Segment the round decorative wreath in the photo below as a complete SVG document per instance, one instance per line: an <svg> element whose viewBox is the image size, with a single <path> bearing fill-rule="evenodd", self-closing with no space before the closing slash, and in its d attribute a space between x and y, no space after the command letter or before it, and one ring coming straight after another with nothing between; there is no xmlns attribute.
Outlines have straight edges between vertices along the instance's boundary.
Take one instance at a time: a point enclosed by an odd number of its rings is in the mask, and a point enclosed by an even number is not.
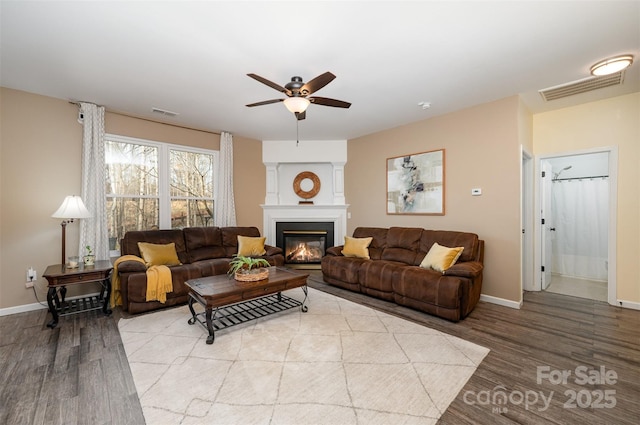
<svg viewBox="0 0 640 425"><path fill-rule="evenodd" d="M321 186L319 177L314 173L309 171L305 171L300 173L295 177L293 185L294 190L297 195L304 199L308 199L312 198L317 195L319 191ZM313 183L313 187L308 191L304 191L301 187L301 183L306 179L310 179Z"/></svg>

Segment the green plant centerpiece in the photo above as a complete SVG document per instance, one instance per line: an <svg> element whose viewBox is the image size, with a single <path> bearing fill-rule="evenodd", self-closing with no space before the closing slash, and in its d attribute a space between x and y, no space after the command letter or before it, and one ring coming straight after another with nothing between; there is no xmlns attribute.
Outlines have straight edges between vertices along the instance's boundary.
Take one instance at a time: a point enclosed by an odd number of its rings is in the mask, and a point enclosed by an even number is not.
<svg viewBox="0 0 640 425"><path fill-rule="evenodd" d="M229 276L234 276L234 278L239 281L256 281L268 278L268 267L270 267L270 263L266 260L261 258L254 258L243 256L235 256L230 262L230 267L228 271Z"/></svg>
<svg viewBox="0 0 640 425"><path fill-rule="evenodd" d="M95 263L95 257L93 253L92 249L90 245L85 246L86 254L83 258L84 265L87 266L93 266Z"/></svg>

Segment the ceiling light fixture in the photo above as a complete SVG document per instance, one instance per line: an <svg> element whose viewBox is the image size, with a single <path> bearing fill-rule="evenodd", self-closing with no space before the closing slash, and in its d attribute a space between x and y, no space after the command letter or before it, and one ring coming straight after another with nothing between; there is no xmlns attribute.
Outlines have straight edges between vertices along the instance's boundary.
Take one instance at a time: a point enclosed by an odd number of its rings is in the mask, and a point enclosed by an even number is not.
<svg viewBox="0 0 640 425"><path fill-rule="evenodd" d="M296 96L290 97L284 100L284 104L289 111L293 113L300 113L305 112L310 103L310 102L307 98Z"/></svg>
<svg viewBox="0 0 640 425"><path fill-rule="evenodd" d="M623 70L630 66L633 62L633 55L622 55L616 57L610 58L599 62L592 66L590 70L592 75L596 76L600 76L609 75Z"/></svg>

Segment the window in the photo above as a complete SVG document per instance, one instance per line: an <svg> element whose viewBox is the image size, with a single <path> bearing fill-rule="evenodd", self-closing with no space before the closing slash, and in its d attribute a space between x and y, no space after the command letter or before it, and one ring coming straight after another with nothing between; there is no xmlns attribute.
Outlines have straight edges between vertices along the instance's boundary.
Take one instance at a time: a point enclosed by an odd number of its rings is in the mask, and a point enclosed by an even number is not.
<svg viewBox="0 0 640 425"><path fill-rule="evenodd" d="M106 200L110 246L110 250L119 252L119 242L127 231L178 228L198 226L213 226L214 196L214 174L217 169L218 151L207 150L111 135L105 135L106 186Z"/></svg>
<svg viewBox="0 0 640 425"><path fill-rule="evenodd" d="M171 228L178 228L198 226L213 226L213 181L214 155L210 153L196 152L180 149L169 149L169 166L171 171L170 182L171 216Z"/></svg>

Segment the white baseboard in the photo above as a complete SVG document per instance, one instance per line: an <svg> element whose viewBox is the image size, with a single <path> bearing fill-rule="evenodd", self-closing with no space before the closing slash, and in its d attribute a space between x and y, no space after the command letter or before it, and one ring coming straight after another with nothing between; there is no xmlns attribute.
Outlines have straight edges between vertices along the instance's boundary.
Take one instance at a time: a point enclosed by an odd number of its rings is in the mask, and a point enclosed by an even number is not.
<svg viewBox="0 0 640 425"><path fill-rule="evenodd" d="M621 300L617 300L617 302L616 306L630 309L639 310L640 310L640 303L628 301Z"/></svg>
<svg viewBox="0 0 640 425"><path fill-rule="evenodd" d="M520 309L523 305L523 301L517 302L487 295L481 293L480 300L494 304L516 309ZM640 310L640 303L622 300L617 300L617 303L612 306L615 306L629 309Z"/></svg>
<svg viewBox="0 0 640 425"><path fill-rule="evenodd" d="M48 309L48 306L45 304L43 305L39 303L33 303L31 304L23 305L19 306L11 307L0 309L0 316L4 316L21 313L33 311L41 309Z"/></svg>
<svg viewBox="0 0 640 425"><path fill-rule="evenodd" d="M488 302L490 303L499 305L515 309L521 309L523 301L518 302L501 298L496 297L482 294L480 296L480 301Z"/></svg>
<svg viewBox="0 0 640 425"><path fill-rule="evenodd" d="M0 309L0 317L15 314L26 312L35 311L41 309L48 309L48 305L44 302L41 304L37 302L35 303L18 306ZM65 298L68 300L100 295L97 292L95 293L87 294L71 297Z"/></svg>

